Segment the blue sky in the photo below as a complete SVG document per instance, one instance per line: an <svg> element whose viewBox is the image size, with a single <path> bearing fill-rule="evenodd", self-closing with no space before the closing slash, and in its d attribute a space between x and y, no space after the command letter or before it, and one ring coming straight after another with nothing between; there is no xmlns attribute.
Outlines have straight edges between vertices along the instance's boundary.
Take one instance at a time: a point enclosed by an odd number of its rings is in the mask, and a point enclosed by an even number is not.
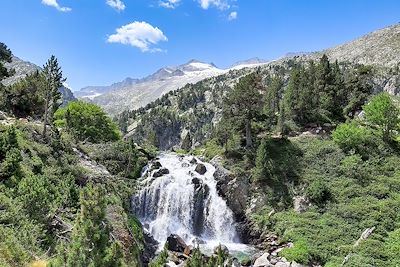
<svg viewBox="0 0 400 267"><path fill-rule="evenodd" d="M319 50L349 41L366 33L400 22L400 0L395 0L0 0L0 41L6 43L12 50L16 56L42 66L52 53L58 57L69 85L75 90L88 85L105 85L122 80L127 77L139 78L152 73L161 67L181 64L193 58L207 62L212 62L221 68L225 68L237 61L255 57L266 59L273 59L290 52Z"/></svg>

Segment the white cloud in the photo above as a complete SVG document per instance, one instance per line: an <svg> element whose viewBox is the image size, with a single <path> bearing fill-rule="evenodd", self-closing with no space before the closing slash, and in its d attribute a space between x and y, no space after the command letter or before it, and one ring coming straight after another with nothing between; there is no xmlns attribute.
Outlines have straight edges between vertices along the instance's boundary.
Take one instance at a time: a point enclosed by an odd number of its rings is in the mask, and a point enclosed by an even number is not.
<svg viewBox="0 0 400 267"><path fill-rule="evenodd" d="M163 50L156 48L151 48L151 46L156 44L162 41L168 41L168 39L160 29L151 25L146 22L141 22L135 21L135 22L128 24L116 29L116 33L109 36L107 42L112 43L119 43L139 48L143 52L159 52Z"/></svg>
<svg viewBox="0 0 400 267"><path fill-rule="evenodd" d="M234 11L230 13L228 17L228 20L231 20L229 21L237 19L238 13L235 11Z"/></svg>
<svg viewBox="0 0 400 267"><path fill-rule="evenodd" d="M203 9L207 9L212 6L213 6L219 9L224 10L225 10L230 8L229 0L199 0L199 2L201 6Z"/></svg>
<svg viewBox="0 0 400 267"><path fill-rule="evenodd" d="M162 0L159 2L159 6L172 9L176 8L181 0Z"/></svg>
<svg viewBox="0 0 400 267"><path fill-rule="evenodd" d="M42 4L53 7L62 12L70 12L72 9L68 7L62 7L58 4L57 0L42 0Z"/></svg>
<svg viewBox="0 0 400 267"><path fill-rule="evenodd" d="M107 5L108 5L113 8L117 10L118 11L123 11L126 7L124 3L120 0L108 0L106 1Z"/></svg>

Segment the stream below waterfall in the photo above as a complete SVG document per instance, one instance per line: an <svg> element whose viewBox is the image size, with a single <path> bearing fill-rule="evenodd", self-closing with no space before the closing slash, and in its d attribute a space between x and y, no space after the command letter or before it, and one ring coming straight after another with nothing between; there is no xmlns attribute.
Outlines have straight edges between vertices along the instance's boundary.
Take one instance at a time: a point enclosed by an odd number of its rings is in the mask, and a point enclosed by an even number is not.
<svg viewBox="0 0 400 267"><path fill-rule="evenodd" d="M164 245L167 239L172 234L177 234L189 245L199 245L203 253L210 254L215 246L222 244L227 246L232 255L247 255L255 252L253 248L241 243L237 235L233 213L228 207L224 199L218 195L214 177L215 167L192 156L182 156L171 153L161 153L157 159L149 164L143 172L141 180L141 189L137 195L132 198L133 211L142 223L145 230L149 232L160 244L161 249ZM203 169L200 173L195 170L199 163Z"/></svg>

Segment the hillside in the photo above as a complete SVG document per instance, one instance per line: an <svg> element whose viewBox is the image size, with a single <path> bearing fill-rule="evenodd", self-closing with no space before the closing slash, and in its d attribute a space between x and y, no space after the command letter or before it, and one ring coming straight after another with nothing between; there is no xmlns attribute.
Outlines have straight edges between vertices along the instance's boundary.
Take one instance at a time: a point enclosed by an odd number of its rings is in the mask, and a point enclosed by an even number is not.
<svg viewBox="0 0 400 267"><path fill-rule="evenodd" d="M174 146L180 145L185 136L189 133L192 139L192 145L199 145L211 135L210 131L221 118L222 107L226 93L231 90L241 76L256 71L262 74L265 86L268 87L268 83L273 76L280 76L286 87L291 71L296 64L305 65L311 60L317 61L326 52L332 63L338 58L344 68L353 68L362 63L367 64L372 64L374 68L371 78L374 93L385 91L395 95L400 94L400 75L393 75L394 63L400 54L400 46L396 45L400 43L399 24L367 35L347 44L315 53L299 55L291 54L283 58L251 68L244 68L234 69L211 78L205 79L195 84L189 84L174 92L169 93L156 101L137 111L125 112L119 116L120 125L127 128L127 134L139 142L147 137L150 130L155 131L159 141L160 149L168 149Z"/></svg>

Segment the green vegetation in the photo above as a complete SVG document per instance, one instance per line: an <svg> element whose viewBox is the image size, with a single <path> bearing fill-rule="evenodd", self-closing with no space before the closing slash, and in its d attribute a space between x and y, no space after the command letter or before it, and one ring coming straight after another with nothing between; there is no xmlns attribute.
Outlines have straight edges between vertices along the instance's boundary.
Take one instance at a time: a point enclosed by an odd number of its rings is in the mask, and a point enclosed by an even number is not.
<svg viewBox="0 0 400 267"><path fill-rule="evenodd" d="M81 101L74 101L69 103L66 107L58 109L54 116L56 125L63 128L80 141L88 141L94 143L113 141L119 140L121 136L116 125L100 107L94 104Z"/></svg>
<svg viewBox="0 0 400 267"><path fill-rule="evenodd" d="M388 93L383 93L376 96L374 96L368 104L364 106L365 117L367 122L378 127L382 134L384 140L388 141L393 138L394 132L400 129L400 112L397 106L396 106Z"/></svg>
<svg viewBox="0 0 400 267"><path fill-rule="evenodd" d="M3 112L0 125L0 266L108 266L138 266L143 248L143 232L136 219L129 215L129 200L135 189L134 184L147 160L147 152L136 147L134 143L120 140L120 135L113 123L98 107L77 102L55 112L59 105L59 87L64 79L56 59L52 56L43 72L37 72L10 86L2 88L0 96L0 107ZM9 61L11 54L1 43L0 49L1 57L0 62ZM24 120L18 121L14 117L31 117L43 121ZM9 76L0 64L1 78ZM57 129L53 114L57 114L57 125L65 126L61 130ZM98 142L111 141L100 144L93 144L89 141ZM103 164L107 170L98 164Z"/></svg>

